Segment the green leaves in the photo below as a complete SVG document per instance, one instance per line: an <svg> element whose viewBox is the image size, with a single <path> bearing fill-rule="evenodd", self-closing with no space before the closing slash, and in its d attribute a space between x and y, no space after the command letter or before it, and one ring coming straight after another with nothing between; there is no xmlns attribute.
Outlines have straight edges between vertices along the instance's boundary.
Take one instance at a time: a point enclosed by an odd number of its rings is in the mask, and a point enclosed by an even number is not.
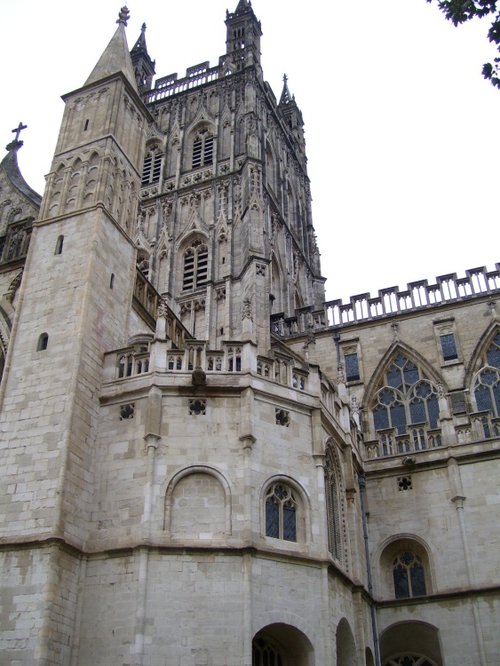
<svg viewBox="0 0 500 666"><path fill-rule="evenodd" d="M449 20L456 26L477 17L478 19L487 16L491 14L495 14L487 34L489 41L495 44L499 53L500 51L500 9L496 7L498 3L500 8L500 0L437 0L438 8L444 13L445 17ZM495 57L492 63L487 63L483 65L482 73L483 77L491 82L496 87L500 88L500 57ZM430 3L434 0L426 0Z"/></svg>

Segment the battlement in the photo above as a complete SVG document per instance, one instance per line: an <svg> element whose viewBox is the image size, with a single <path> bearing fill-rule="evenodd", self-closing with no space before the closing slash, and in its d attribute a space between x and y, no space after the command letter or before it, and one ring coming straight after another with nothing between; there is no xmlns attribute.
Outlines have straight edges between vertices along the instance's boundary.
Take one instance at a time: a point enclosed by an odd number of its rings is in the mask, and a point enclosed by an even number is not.
<svg viewBox="0 0 500 666"><path fill-rule="evenodd" d="M485 267L472 268L465 271L465 277L457 277L456 273L437 276L434 284L429 284L427 279L408 283L406 289L402 290L395 286L381 289L375 298L369 292L351 296L348 304L339 299L326 301L322 310L314 310L310 307L298 309L294 317L284 317L283 313L271 315L271 326L273 333L282 337L290 337L302 335L316 330L320 330L376 320L408 312L423 310L445 304L464 301L480 296L500 294L500 263L496 263L496 269L488 272Z"/></svg>
<svg viewBox="0 0 500 666"><path fill-rule="evenodd" d="M208 61L187 68L185 76L178 80L178 73L173 73L156 80L154 89L145 93L145 100L146 104L154 103L190 89L198 87L219 79L221 75L221 65L211 67Z"/></svg>

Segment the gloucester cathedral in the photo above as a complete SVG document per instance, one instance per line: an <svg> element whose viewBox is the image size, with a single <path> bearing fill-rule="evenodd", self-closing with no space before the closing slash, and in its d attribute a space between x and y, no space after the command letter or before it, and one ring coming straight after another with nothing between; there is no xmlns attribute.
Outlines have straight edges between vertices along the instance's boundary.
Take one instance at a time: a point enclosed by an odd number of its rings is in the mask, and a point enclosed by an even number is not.
<svg viewBox="0 0 500 666"><path fill-rule="evenodd" d="M303 117L286 79L277 97L265 79L260 65L261 26L249 0L241 0L225 15L226 45L217 63L201 62L184 73L157 77L143 29L130 50L126 39L127 8L121 8L115 32L88 77L63 97L65 110L43 197L28 186L18 168L22 123L15 131L0 165L0 514L0 663L22 666L498 666L500 650L500 492L500 265L451 274L341 300L326 301L312 218Z"/></svg>

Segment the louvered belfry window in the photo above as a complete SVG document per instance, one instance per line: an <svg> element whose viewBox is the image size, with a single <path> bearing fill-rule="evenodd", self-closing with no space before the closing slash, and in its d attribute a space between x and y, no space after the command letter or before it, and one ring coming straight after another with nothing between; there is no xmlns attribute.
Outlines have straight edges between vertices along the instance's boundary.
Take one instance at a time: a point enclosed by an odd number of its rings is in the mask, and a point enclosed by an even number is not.
<svg viewBox="0 0 500 666"><path fill-rule="evenodd" d="M206 285L208 278L208 247L200 240L196 240L188 247L184 255L183 286L183 290L188 291Z"/></svg>

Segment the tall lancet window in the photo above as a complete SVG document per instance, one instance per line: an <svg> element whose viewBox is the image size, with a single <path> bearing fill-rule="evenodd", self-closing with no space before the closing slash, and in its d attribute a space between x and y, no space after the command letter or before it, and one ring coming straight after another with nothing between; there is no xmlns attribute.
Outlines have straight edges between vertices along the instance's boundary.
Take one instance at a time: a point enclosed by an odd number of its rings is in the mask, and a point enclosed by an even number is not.
<svg viewBox="0 0 500 666"><path fill-rule="evenodd" d="M188 291L206 285L208 280L208 249L206 244L202 241L197 239L187 248L184 254L183 279L183 290Z"/></svg>
<svg viewBox="0 0 500 666"><path fill-rule="evenodd" d="M214 137L208 133L208 130L203 130L198 133L193 143L192 162L192 169L203 166L207 166L212 164L214 160Z"/></svg>
<svg viewBox="0 0 500 666"><path fill-rule="evenodd" d="M340 472L338 463L335 454L331 445L326 448L325 465L325 496L326 502L327 524L328 548L333 557L339 561L342 561L342 529L340 483Z"/></svg>
<svg viewBox="0 0 500 666"><path fill-rule="evenodd" d="M155 148L146 153L144 161L141 185L146 186L159 182L160 178L163 156L159 149Z"/></svg>

